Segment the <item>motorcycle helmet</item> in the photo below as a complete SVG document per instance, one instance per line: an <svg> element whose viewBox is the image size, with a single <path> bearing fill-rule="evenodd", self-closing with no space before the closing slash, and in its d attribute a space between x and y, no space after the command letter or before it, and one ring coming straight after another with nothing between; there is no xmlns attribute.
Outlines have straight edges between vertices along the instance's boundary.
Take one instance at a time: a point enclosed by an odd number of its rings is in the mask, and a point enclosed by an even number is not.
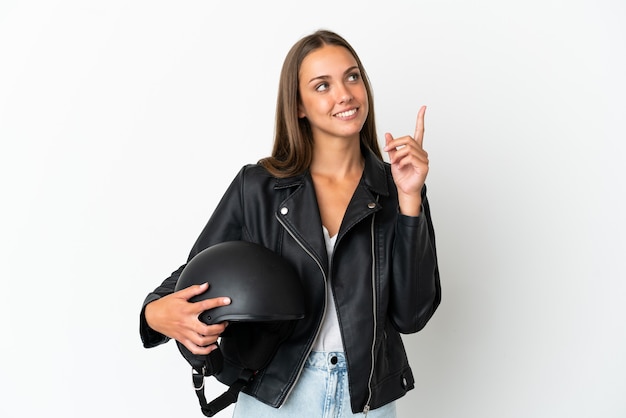
<svg viewBox="0 0 626 418"><path fill-rule="evenodd" d="M283 258L276 253L258 244L242 241L227 241L207 248L195 255L183 269L175 287L175 291L208 282L209 286L206 291L189 299L191 303L211 298L228 296L231 300L231 304L204 311L199 316L200 320L208 325L228 321L230 325L222 335L217 349L206 355L197 355L190 352L184 345L177 341L178 350L192 367L192 381L204 416L211 417L237 400L238 395L273 358L279 346L291 333L296 321L305 316L304 290L295 269ZM230 388L209 403L204 394L204 377L213 375Z"/></svg>
<svg viewBox="0 0 626 418"><path fill-rule="evenodd" d="M197 285L209 282L209 288L205 292L190 299L191 303L211 298L227 296L231 298L231 304L219 307L203 312L198 319L209 325L226 321L233 322L256 322L301 319L304 315L303 288L293 267L283 258L274 252L258 244L244 241L228 241L206 248L190 260L183 270L177 282L175 290L181 290L192 285Z"/></svg>

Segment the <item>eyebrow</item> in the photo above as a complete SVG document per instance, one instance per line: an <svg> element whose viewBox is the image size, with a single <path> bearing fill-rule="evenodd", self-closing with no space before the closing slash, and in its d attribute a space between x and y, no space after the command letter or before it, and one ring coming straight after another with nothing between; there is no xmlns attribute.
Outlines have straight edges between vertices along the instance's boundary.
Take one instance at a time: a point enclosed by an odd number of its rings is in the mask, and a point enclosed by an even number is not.
<svg viewBox="0 0 626 418"><path fill-rule="evenodd" d="M327 75L319 75L321 76L316 76L309 80L308 83L309 84L314 81L319 80L325 80L331 78L331 76ZM351 72L355 70L355 69L360 71L358 65L356 65L351 67L350 67L344 71L344 75Z"/></svg>

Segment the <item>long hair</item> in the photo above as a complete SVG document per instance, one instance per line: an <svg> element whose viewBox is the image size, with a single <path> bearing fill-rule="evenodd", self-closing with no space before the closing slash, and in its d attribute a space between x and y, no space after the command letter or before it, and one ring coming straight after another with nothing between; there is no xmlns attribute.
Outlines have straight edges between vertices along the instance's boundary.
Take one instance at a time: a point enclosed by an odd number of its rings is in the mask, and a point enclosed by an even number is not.
<svg viewBox="0 0 626 418"><path fill-rule="evenodd" d="M275 121L275 132L273 148L271 156L262 159L258 162L263 166L273 175L280 178L301 174L309 168L312 160L313 150L313 138L311 128L307 118L298 118L298 105L300 101L299 86L299 73L302 62L309 53L326 45L332 45L344 47L350 52L356 61L361 74L368 97L368 115L359 136L362 146L368 148L382 160L382 156L377 139L372 90L365 70L357 54L350 44L342 36L327 30L319 30L302 38L292 46L286 57L280 74Z"/></svg>

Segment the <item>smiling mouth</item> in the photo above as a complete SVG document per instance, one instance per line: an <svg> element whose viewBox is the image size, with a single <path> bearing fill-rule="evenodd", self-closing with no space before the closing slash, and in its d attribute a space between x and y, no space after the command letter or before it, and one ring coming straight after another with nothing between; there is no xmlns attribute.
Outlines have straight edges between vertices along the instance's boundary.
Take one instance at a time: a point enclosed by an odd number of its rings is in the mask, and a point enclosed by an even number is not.
<svg viewBox="0 0 626 418"><path fill-rule="evenodd" d="M356 108L354 108L349 110L341 112L340 112L334 115L335 117L342 118L347 118L352 116L355 115L358 109Z"/></svg>

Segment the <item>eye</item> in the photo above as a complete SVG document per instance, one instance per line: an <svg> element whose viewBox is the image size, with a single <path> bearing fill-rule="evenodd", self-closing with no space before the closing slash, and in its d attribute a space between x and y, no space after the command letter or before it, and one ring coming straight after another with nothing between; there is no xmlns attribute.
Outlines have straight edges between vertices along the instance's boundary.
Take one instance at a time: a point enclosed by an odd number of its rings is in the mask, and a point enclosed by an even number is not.
<svg viewBox="0 0 626 418"><path fill-rule="evenodd" d="M315 90L318 92L322 92L327 90L328 88L328 83L324 82L315 86Z"/></svg>
<svg viewBox="0 0 626 418"><path fill-rule="evenodd" d="M360 76L360 74L355 72L356 73L350 73L347 77L348 81L352 81L353 82L359 80Z"/></svg>

